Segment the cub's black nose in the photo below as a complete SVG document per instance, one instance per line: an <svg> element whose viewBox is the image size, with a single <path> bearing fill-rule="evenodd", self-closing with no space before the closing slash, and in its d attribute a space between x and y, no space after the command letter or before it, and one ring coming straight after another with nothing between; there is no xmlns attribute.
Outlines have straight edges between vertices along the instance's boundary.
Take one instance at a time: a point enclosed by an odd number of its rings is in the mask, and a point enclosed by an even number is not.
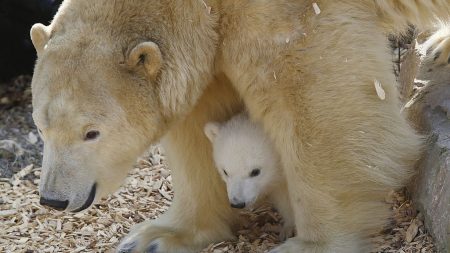
<svg viewBox="0 0 450 253"><path fill-rule="evenodd" d="M245 203L243 202L239 203L231 203L231 207L241 209L245 207Z"/></svg>
<svg viewBox="0 0 450 253"><path fill-rule="evenodd" d="M51 207L57 210L65 210L68 205L69 201L67 200L63 201L47 199L42 197L40 199L40 204L43 205Z"/></svg>

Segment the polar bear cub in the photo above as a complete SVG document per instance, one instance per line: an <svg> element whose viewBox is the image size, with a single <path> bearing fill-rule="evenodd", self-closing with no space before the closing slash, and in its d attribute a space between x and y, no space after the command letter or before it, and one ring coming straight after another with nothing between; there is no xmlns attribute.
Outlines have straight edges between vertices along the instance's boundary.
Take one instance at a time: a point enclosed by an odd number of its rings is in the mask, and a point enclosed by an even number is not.
<svg viewBox="0 0 450 253"><path fill-rule="evenodd" d="M280 165L278 156L272 145L271 141L265 134L261 126L251 121L244 112L235 116L225 123L211 122L207 123L204 128L204 132L213 145L213 156L216 167L226 184L228 196L230 203L233 208L243 208L253 205L258 199L268 198L274 205L284 219L283 229L280 234L280 239L283 240L294 235L295 223L289 199L286 182Z"/></svg>

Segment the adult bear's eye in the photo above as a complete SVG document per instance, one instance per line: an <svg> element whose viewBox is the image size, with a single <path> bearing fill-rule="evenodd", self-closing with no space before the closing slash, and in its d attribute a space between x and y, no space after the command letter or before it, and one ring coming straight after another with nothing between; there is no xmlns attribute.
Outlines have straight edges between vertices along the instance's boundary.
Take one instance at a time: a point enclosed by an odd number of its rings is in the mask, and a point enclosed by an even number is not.
<svg viewBox="0 0 450 253"><path fill-rule="evenodd" d="M84 139L85 141L94 140L100 135L100 132L96 130L92 130L88 132L87 132Z"/></svg>
<svg viewBox="0 0 450 253"><path fill-rule="evenodd" d="M228 177L228 172L227 174L226 170L223 169L223 171L226 177L227 175Z"/></svg>
<svg viewBox="0 0 450 253"><path fill-rule="evenodd" d="M255 177L259 175L260 173L260 169L258 168L254 169L253 169L250 174L250 177Z"/></svg>

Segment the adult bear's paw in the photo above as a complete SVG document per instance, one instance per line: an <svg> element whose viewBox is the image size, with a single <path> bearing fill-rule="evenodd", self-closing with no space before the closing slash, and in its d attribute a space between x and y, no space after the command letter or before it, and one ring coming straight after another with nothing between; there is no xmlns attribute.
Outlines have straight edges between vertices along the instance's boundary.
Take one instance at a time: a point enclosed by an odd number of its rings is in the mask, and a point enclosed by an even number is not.
<svg viewBox="0 0 450 253"><path fill-rule="evenodd" d="M186 224L174 224L170 222L163 222L174 219L160 219L148 221L136 225L126 237L122 241L117 248L116 253L176 253L181 252L185 253L198 252L209 244L215 242L234 238L228 226L222 223L218 220L206 226L202 224L201 228L192 223ZM164 218L170 218L168 215Z"/></svg>
<svg viewBox="0 0 450 253"><path fill-rule="evenodd" d="M153 225L151 222L145 222L140 224L121 242L116 251L118 253L154 253L187 252L194 252L198 251L198 245L190 240L194 239L185 233L175 231L170 228Z"/></svg>

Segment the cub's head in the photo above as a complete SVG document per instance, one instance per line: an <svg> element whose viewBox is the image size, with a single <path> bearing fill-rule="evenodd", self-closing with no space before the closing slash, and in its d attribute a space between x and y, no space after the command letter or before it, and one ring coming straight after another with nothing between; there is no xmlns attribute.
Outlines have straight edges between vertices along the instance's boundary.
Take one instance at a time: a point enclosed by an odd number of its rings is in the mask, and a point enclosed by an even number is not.
<svg viewBox="0 0 450 253"><path fill-rule="evenodd" d="M232 207L237 208L242 208L253 205L257 199L271 190L272 185L277 183L282 176L278 164L278 159L270 141L266 136L260 126L252 122L244 115L241 114L224 123L211 122L206 124L204 128L205 134L211 142L213 147L213 155L216 166L227 186L228 197Z"/></svg>
<svg viewBox="0 0 450 253"><path fill-rule="evenodd" d="M31 30L31 38L38 54L38 58L32 82L33 104L33 118L44 143L42 173L40 187L41 203L59 209L64 209L75 212L88 208L93 202L117 189L138 156L167 131L172 122L185 115L195 104L211 76L215 49L216 39L210 22L213 16L208 14L201 2L196 6L182 7L184 1L176 1L179 9L171 6L173 1L148 2L123 0L116 1L102 0L95 1L79 0L66 0L50 26L35 24ZM187 16L196 22L186 24Z"/></svg>

